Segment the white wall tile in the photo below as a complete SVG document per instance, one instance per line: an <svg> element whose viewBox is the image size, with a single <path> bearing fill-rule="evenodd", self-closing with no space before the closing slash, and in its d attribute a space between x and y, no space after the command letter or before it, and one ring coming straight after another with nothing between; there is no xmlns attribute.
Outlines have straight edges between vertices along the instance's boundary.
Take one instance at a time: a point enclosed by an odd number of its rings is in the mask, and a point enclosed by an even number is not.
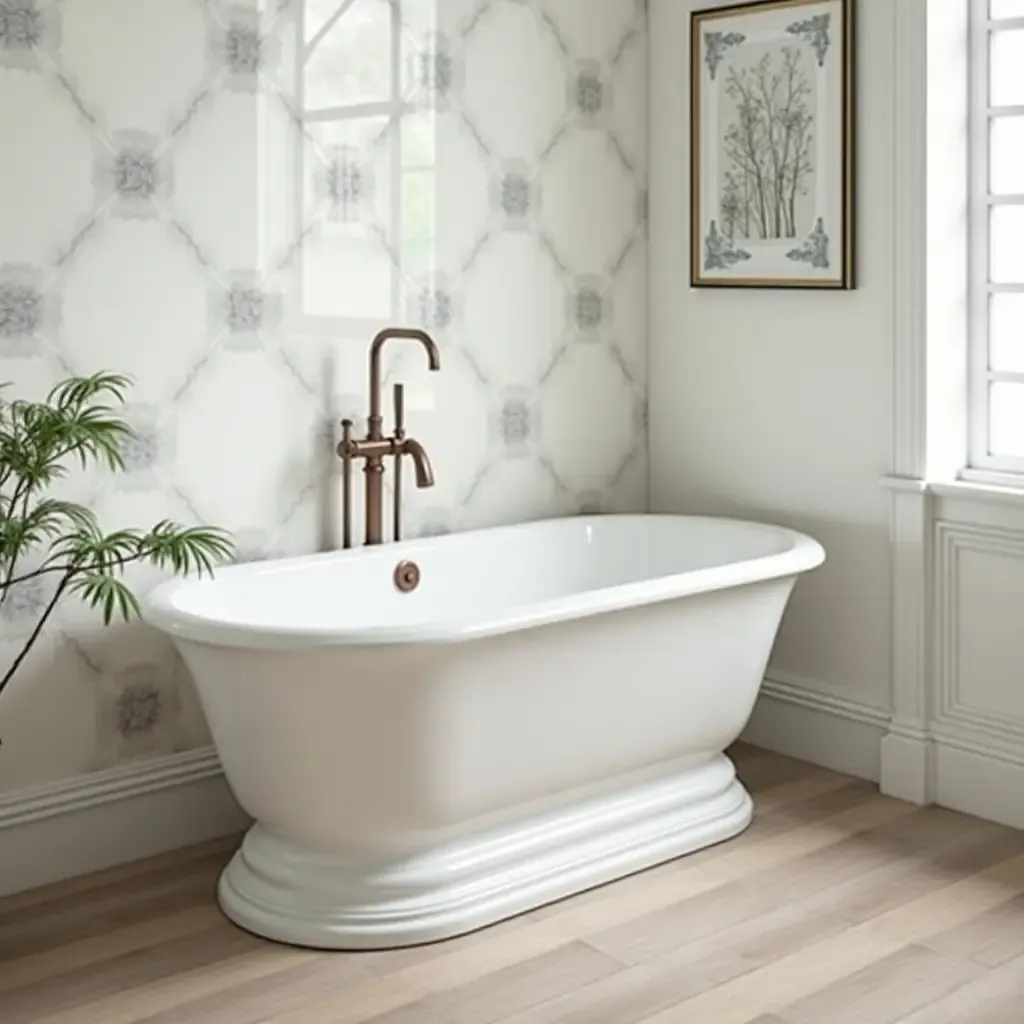
<svg viewBox="0 0 1024 1024"><path fill-rule="evenodd" d="M60 352L73 372L86 374L105 369L134 376L132 399L145 402L169 402L204 356L211 340L207 279L183 238L164 222L106 218L95 227L86 249L67 267L62 280L62 326L59 337Z"/></svg>
<svg viewBox="0 0 1024 1024"><path fill-rule="evenodd" d="M565 115L565 63L557 40L543 18L538 18L530 7L517 3L499 2L491 5L481 17L470 38L465 60L465 107L491 154L499 160L520 159L535 160L541 156Z"/></svg>
<svg viewBox="0 0 1024 1024"><path fill-rule="evenodd" d="M161 518L218 523L236 531L241 558L274 557L340 544L338 420L347 414L365 429L367 344L387 322L425 326L442 346L442 373L429 375L415 346L396 346L385 358L386 383L406 382L408 431L425 443L438 479L434 489L416 490L409 461L404 464L404 532L433 534L582 511L640 509L646 502L643 197L646 111L644 15L636 0L403 0L397 72L386 35L397 9L386 0L360 0L337 20L312 58L303 49L338 10L341 0L67 0L47 7L28 41L0 31L0 132L10 145L0 171L0 231L0 362L20 393L39 398L58 377L106 368L134 375L127 414L141 437L126 453L128 472L72 477L61 490L93 507L105 528L148 527ZM140 625L102 630L96 613L70 602L62 607L14 694L0 699L0 790L210 742L188 675L165 639ZM6 654L37 611L40 595L29 588L0 618L0 641ZM379 104L337 121L314 108L355 101ZM355 473L353 526L362 537L362 480ZM154 570L132 569L127 579L139 589L161 578ZM401 114L387 106L393 77L400 79Z"/></svg>
<svg viewBox="0 0 1024 1024"><path fill-rule="evenodd" d="M489 384L496 387L536 381L547 371L564 342L566 322L565 293L558 267L549 254L528 234L509 232L494 236L484 247L464 281L464 328L462 333L467 347Z"/></svg>
<svg viewBox="0 0 1024 1024"><path fill-rule="evenodd" d="M625 381L622 369L606 346L578 342L567 349L553 369L545 385L541 407L542 445L560 479L571 485L579 478L605 481L612 479L633 447L636 397ZM581 394L601 396L601 415L596 417L579 398Z"/></svg>
<svg viewBox="0 0 1024 1024"><path fill-rule="evenodd" d="M105 0L101 8L92 0L63 0L59 5L62 27L59 56L83 105L110 131L133 130L162 134L170 129L184 106L202 86L208 68L206 53L208 26L201 4L179 0Z"/></svg>
<svg viewBox="0 0 1024 1024"><path fill-rule="evenodd" d="M0 262L44 267L58 259L67 248L74 231L92 211L94 200L93 173L94 138L87 124L54 76L0 68L0 136L4 141L5 155L0 164Z"/></svg>

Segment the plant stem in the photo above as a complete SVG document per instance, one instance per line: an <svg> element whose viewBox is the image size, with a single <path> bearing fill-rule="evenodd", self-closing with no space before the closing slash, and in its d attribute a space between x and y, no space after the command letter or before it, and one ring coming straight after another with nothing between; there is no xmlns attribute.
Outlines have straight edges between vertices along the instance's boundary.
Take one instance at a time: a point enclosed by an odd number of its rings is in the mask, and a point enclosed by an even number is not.
<svg viewBox="0 0 1024 1024"><path fill-rule="evenodd" d="M8 511L9 517L13 518L17 513L18 503L20 499L23 505L21 517L23 521L27 517L28 505L32 489L32 484L25 484L25 477L21 477L15 487ZM19 556L23 554L19 547L11 552L9 558L3 568L3 579L0 583L0 606L6 599Z"/></svg>
<svg viewBox="0 0 1024 1024"><path fill-rule="evenodd" d="M71 576L96 570L102 567L100 563L78 566L70 566L66 563L58 565L44 567L0 583L0 589L6 589L25 581L55 572L68 572ZM152 553L151 549L139 552L134 555L112 559L105 564L109 566L123 566L146 559Z"/></svg>
<svg viewBox="0 0 1024 1024"><path fill-rule="evenodd" d="M62 572L67 571L72 568L66 564L62 564L41 568L7 580L0 584L0 589L5 590L19 583L35 578L55 572Z"/></svg>
<svg viewBox="0 0 1024 1024"><path fill-rule="evenodd" d="M46 622L74 577L98 569L99 562L80 566L54 566L38 570L7 582L4 586L8 587L24 580L40 576L46 573L59 571L64 572L64 577L58 585L48 604L21 651L0 681L0 696L17 671L38 639ZM125 565L142 560L149 555L150 551L143 551L131 556L117 559L108 564Z"/></svg>
<svg viewBox="0 0 1024 1024"><path fill-rule="evenodd" d="M40 637L43 628L70 582L76 570L69 570L58 585L48 604L21 651L0 681L0 696Z"/></svg>

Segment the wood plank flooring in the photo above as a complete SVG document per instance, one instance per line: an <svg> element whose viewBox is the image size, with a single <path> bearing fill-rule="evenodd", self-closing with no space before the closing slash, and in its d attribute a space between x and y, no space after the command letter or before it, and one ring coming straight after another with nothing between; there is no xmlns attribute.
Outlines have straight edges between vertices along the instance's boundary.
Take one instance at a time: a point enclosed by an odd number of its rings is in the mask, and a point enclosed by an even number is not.
<svg viewBox="0 0 1024 1024"><path fill-rule="evenodd" d="M737 839L455 940L412 949L354 954L309 952L269 943L242 932L220 916L213 894L216 877L238 840L233 838L0 900L0 1022L6 1024L600 1024L1022 1024L1024 1014L1024 833L936 808L920 809L881 795L869 784L745 746L732 752L757 808L752 827Z"/></svg>

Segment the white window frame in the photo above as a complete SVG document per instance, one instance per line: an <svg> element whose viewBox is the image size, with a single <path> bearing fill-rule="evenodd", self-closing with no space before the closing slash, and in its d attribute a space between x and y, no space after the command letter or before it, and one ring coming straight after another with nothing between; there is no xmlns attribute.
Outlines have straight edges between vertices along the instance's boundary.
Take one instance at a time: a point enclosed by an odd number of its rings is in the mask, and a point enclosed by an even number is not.
<svg viewBox="0 0 1024 1024"><path fill-rule="evenodd" d="M990 127L999 116L1024 115L1024 107L994 107L989 104L990 42L993 31L1024 28L1024 18L990 20L988 0L968 0L970 7L969 157L968 162L969 200L969 223L968 464L961 476L1024 487L1024 457L999 456L990 452L990 385L999 381L1024 382L1024 373L995 372L990 369L990 296L1001 292L1024 293L1024 284L998 285L990 282L990 212L995 205L1024 205L1024 195L992 195L989 186Z"/></svg>

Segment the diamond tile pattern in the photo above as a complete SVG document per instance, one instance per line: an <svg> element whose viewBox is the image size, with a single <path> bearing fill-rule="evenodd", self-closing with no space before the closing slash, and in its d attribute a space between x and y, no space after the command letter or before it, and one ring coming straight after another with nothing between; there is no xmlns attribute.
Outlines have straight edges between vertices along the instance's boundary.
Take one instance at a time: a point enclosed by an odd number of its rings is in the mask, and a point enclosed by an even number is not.
<svg viewBox="0 0 1024 1024"><path fill-rule="evenodd" d="M428 535L552 515L642 508L646 483L644 325L646 150L646 4L637 0L0 0L0 129L8 143L0 173L0 358L3 378L32 395L61 375L112 369L135 375L130 414L140 433L124 477L75 479L66 487L93 503L107 526L144 525L165 517L214 522L235 530L244 560L305 551L337 543L335 442L340 418L366 416L366 347L375 330L393 322L425 326L443 347L441 377L426 374L418 352L397 344L387 357L387 383L406 381L408 428L433 455L438 486L417 492L406 473L404 533ZM106 630L77 605L58 614L42 651L0 706L3 738L32 731L32 743L5 742L0 749L0 785L27 785L210 742L187 675L167 642L143 626ZM0 646L11 653L45 596L27 589L0 616Z"/></svg>

